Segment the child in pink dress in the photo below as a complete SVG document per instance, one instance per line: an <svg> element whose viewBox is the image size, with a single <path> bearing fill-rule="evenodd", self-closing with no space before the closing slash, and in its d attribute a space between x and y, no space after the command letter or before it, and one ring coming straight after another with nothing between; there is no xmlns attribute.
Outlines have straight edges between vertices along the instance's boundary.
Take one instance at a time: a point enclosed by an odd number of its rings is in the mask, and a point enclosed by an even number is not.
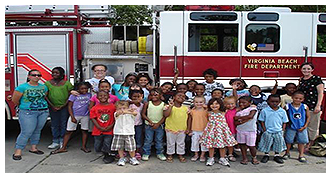
<svg viewBox="0 0 331 178"><path fill-rule="evenodd" d="M235 134L236 136L237 130L236 132L236 127L234 122L234 118L238 109L236 107L236 103L237 101L235 97L233 96L227 96L229 97L225 97L224 102L224 106L225 104L226 111L225 115L226 121L233 136L236 137ZM234 149L232 146L228 146L230 147L227 147L228 151L228 159L233 162L237 161L233 154L234 153Z"/></svg>
<svg viewBox="0 0 331 178"><path fill-rule="evenodd" d="M104 90L102 91L107 91L109 94L109 98L108 103L114 104L118 101L120 100L116 97L118 96L113 95L110 93L109 93L111 90L111 84L105 79L102 80L100 80L99 83L98 87L99 91ZM100 103L98 99L97 100L97 95L96 95L92 96L92 97L90 101L90 105L89 107L90 109L95 105L96 105Z"/></svg>
<svg viewBox="0 0 331 178"><path fill-rule="evenodd" d="M225 109L223 103L221 99L212 98L208 103L208 107L209 113L208 120L209 120L200 140L203 146L204 146L209 149L209 157L206 164L207 166L211 166L215 163L214 158L214 148L218 148L220 152L220 157L219 161L220 165L231 166L225 157L226 152L225 147L233 146L237 144L237 142L233 136L229 128L225 118L224 116L225 114Z"/></svg>

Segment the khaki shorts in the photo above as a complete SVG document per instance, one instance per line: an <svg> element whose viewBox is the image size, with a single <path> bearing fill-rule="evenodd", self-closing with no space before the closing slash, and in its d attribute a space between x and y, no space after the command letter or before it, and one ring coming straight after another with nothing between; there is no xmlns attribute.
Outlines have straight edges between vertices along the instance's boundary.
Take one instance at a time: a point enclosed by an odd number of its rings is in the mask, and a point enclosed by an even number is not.
<svg viewBox="0 0 331 178"><path fill-rule="evenodd" d="M75 131L77 128L78 123L81 123L81 130L88 130L89 126L89 122L90 118L89 116L75 116L75 118L77 121L77 123L73 123L71 120L71 117L69 117L67 124L67 131Z"/></svg>
<svg viewBox="0 0 331 178"><path fill-rule="evenodd" d="M321 110L319 113L315 114L314 115L313 111L309 111L310 117L310 121L307 128L308 132L308 136L311 141L315 139L319 134L319 130L320 122Z"/></svg>

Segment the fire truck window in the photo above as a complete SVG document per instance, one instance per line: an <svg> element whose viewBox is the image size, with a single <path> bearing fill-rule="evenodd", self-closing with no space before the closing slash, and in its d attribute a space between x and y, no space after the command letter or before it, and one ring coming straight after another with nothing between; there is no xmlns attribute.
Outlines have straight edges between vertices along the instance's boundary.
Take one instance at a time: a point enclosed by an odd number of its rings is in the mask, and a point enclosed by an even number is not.
<svg viewBox="0 0 331 178"><path fill-rule="evenodd" d="M238 24L189 24L189 35L188 42L189 46L188 48L188 52L238 52Z"/></svg>
<svg viewBox="0 0 331 178"><path fill-rule="evenodd" d="M280 48L280 28L278 25L268 24L251 24L246 27L246 36L245 45L246 51L251 52L277 52Z"/></svg>
<svg viewBox="0 0 331 178"><path fill-rule="evenodd" d="M116 39L120 40L124 40L124 26L114 26L113 29L113 38Z"/></svg>
<svg viewBox="0 0 331 178"><path fill-rule="evenodd" d="M232 12L192 12L190 15L190 19L194 21L236 21L237 19L237 14Z"/></svg>
<svg viewBox="0 0 331 178"><path fill-rule="evenodd" d="M253 21L278 21L279 17L280 16L276 13L265 13L251 12L253 13L248 13L248 20Z"/></svg>
<svg viewBox="0 0 331 178"><path fill-rule="evenodd" d="M326 25L318 25L317 28L317 51L315 52L320 53L326 53Z"/></svg>
<svg viewBox="0 0 331 178"><path fill-rule="evenodd" d="M324 22L325 24L326 20L326 14L320 14L319 16L319 20L320 22Z"/></svg>

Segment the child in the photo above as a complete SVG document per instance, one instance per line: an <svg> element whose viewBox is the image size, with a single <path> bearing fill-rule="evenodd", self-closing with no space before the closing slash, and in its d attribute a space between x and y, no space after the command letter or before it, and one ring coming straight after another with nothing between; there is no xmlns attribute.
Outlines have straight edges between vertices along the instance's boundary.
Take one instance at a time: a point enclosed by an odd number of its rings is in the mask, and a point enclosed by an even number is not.
<svg viewBox="0 0 331 178"><path fill-rule="evenodd" d="M153 88L151 85L153 81L149 76L148 73L139 73L137 77L137 81L140 86L141 86L144 93L144 98L143 98L144 100L142 101L146 102L148 101L149 91L150 90Z"/></svg>
<svg viewBox="0 0 331 178"><path fill-rule="evenodd" d="M256 126L257 118L257 110L255 106L251 106L252 102L252 101L251 97L247 96L243 96L239 98L239 103L240 111L237 112L235 118L234 116L236 126L237 134L237 140L240 146L241 151L242 155L242 159L241 164L247 165L248 161L247 156L247 147L248 145L252 158L252 164L256 165L260 163L259 162L256 157L256 147L255 149L256 136L257 124Z"/></svg>
<svg viewBox="0 0 331 178"><path fill-rule="evenodd" d="M218 98L223 99L223 90L217 88L213 90L211 94L211 97L214 98Z"/></svg>
<svg viewBox="0 0 331 178"><path fill-rule="evenodd" d="M233 79L231 79L229 83L232 87L232 90L230 90L224 95L229 96L235 96L237 99L241 97L242 96L249 96L249 91L246 89L244 88L247 88L247 84L246 83L243 79L237 78Z"/></svg>
<svg viewBox="0 0 331 178"><path fill-rule="evenodd" d="M194 89L197 83L194 79L189 80L186 84L188 87L188 91L187 89L186 95L189 99L193 99L194 95L195 97L194 93ZM173 82L174 86L177 86L177 82L179 74L179 70L177 68L175 71L175 75L173 79Z"/></svg>
<svg viewBox="0 0 331 178"><path fill-rule="evenodd" d="M91 152L86 146L88 136L89 120L90 120L89 115L89 104L91 96L91 93L88 93L88 89L91 87L90 83L86 82L82 82L77 85L77 90L80 94L76 96L77 95L70 95L69 99L68 100L68 109L70 116L68 120L67 126L67 130L64 137L63 146L59 149L51 153L53 154L67 152L66 148L70 138L72 134L76 129L79 122L81 124L82 138L82 146L81 150L87 153Z"/></svg>
<svg viewBox="0 0 331 178"><path fill-rule="evenodd" d="M127 74L125 78L123 83L121 84L113 84L112 87L113 94L118 97L119 100L123 100L122 97L126 95L127 97L129 92L129 87L134 83L135 83L137 78L137 74L132 72L132 73Z"/></svg>
<svg viewBox="0 0 331 178"><path fill-rule="evenodd" d="M284 154L283 159L288 159L290 156L290 152L291 144L293 144L295 136L297 138L298 146L299 156L298 160L301 162L307 162L306 158L304 156L304 145L308 143L309 143L307 128L308 124L310 120L309 109L307 105L302 103L304 100L304 93L300 91L297 91L292 94L293 103L287 104L285 108L287 112L289 119L289 123L286 128L285 135L285 140L287 148L285 155Z"/></svg>
<svg viewBox="0 0 331 178"><path fill-rule="evenodd" d="M205 97L206 95L208 102L211 97L211 92L216 88L220 88L218 89L224 90L224 88L223 84L220 83L215 81L218 76L217 73L217 71L211 68L209 68L203 72L203 75L206 81L203 82L203 83L205 86Z"/></svg>
<svg viewBox="0 0 331 178"><path fill-rule="evenodd" d="M175 148L177 144L176 152L179 156L179 161L182 163L186 162L186 160L183 156L185 153L185 141L186 133L188 133L187 126L188 111L188 107L182 105L185 99L186 94L179 92L178 92L174 94L173 105L172 103L165 108L164 113L164 117L166 118L165 125L166 134L167 146L167 152L168 156L167 158L167 162L172 163L173 161L173 156L172 156L175 152Z"/></svg>
<svg viewBox="0 0 331 178"><path fill-rule="evenodd" d="M274 160L279 164L283 164L284 162L280 156L279 153L286 150L285 142L283 136L283 132L285 129L286 123L288 122L288 118L285 110L279 107L280 99L280 95L273 94L269 96L267 101L269 106L261 111L260 115L259 115L258 119L261 123L264 132L261 137L261 141L260 141L258 146L258 150L265 153L265 156L261 160L262 164L268 162L269 158L269 154L271 147L275 154Z"/></svg>
<svg viewBox="0 0 331 178"><path fill-rule="evenodd" d="M162 84L160 88L162 93L161 100L167 104L169 103L169 101L173 95L172 92L171 92L174 86L171 82L166 82Z"/></svg>
<svg viewBox="0 0 331 178"><path fill-rule="evenodd" d="M130 159L130 164L135 165L141 164L138 161L135 156L136 147L136 143L134 137L135 134L134 127L135 116L137 115L137 112L132 109L129 109L129 102L127 101L117 101L116 104L115 120L114 133L113 141L111 146L111 150L114 151L118 151L120 158L117 164L119 166L124 166L125 164L124 149L129 152L131 158Z"/></svg>
<svg viewBox="0 0 331 178"><path fill-rule="evenodd" d="M48 92L46 99L50 107L49 111L51 119L51 127L53 138L53 143L47 147L50 149L54 149L63 146L63 141L66 130L67 123L69 116L67 103L69 98L70 92L73 88L73 85L69 81L65 80L65 70L61 67L56 67L52 69L52 79L46 82L45 83L49 91Z"/></svg>
<svg viewBox="0 0 331 178"><path fill-rule="evenodd" d="M191 151L195 153L193 157L192 156L191 161L197 161L198 158L199 160L199 141L202 134L207 124L208 120L208 113L206 109L204 108L205 102L205 98L202 96L196 96L193 101L194 107L189 113L188 122L190 134L188 134L192 136L191 141L192 139L191 147ZM201 145L201 149L200 162L206 162L205 153L209 150L205 147Z"/></svg>
<svg viewBox="0 0 331 178"><path fill-rule="evenodd" d="M187 90L188 92L188 87L185 83L181 83L177 85L176 88L176 92L180 92L185 94L185 101L183 103L184 106L191 107L193 99L192 98L188 98L186 94Z"/></svg>
<svg viewBox="0 0 331 178"><path fill-rule="evenodd" d="M109 100L109 92L101 90L99 90L98 94L97 92L97 97L100 102L100 104L94 105L90 111L90 118L92 121L94 125L93 129L92 134L94 137L94 147L96 152L102 152L104 155L103 161L107 164L108 164L114 161L114 159L111 155L111 148L113 136L114 118L114 114L116 110L114 104L108 102Z"/></svg>
<svg viewBox="0 0 331 178"><path fill-rule="evenodd" d="M280 105L283 109L287 104L292 103L292 94L297 90L297 86L293 83L287 83L284 88L284 89L286 92L286 94L284 95L279 96L281 97L281 101Z"/></svg>
<svg viewBox="0 0 331 178"><path fill-rule="evenodd" d="M149 102L144 104L143 110L142 113L142 117L145 121L145 139L143 149L143 153L142 160L147 161L149 160L149 157L151 153L151 148L153 140L154 134L155 136L155 147L158 160L159 159L163 161L167 160L163 153L163 146L164 130L162 124L164 122L163 111L164 106L164 102L161 101L161 92L160 90L155 88L150 91Z"/></svg>
<svg viewBox="0 0 331 178"><path fill-rule="evenodd" d="M135 156L137 159L141 159L141 151L142 143L143 125L143 121L141 116L141 112L143 108L143 102L142 104L143 99L143 95L142 91L138 90L130 90L129 93L129 97L130 99L132 104L130 104L129 108L134 110L137 111L137 114L135 118L135 127L134 125L135 132L135 136L136 146L137 148Z"/></svg>
<svg viewBox="0 0 331 178"><path fill-rule="evenodd" d="M208 103L209 116L208 119L209 120L201 138L200 142L201 142L203 146L207 147L209 150L209 157L207 161L206 166L211 166L215 163L214 158L214 148L218 148L220 153L220 157L219 162L221 165L230 166L229 162L225 159L225 153L226 155L225 147L233 146L237 144L236 140L235 139L232 135L230 130L226 122L226 120L224 116L225 112L224 113L225 109L223 103L221 99L212 98Z"/></svg>
<svg viewBox="0 0 331 178"><path fill-rule="evenodd" d="M236 138L236 128L234 118L236 114L237 110L236 105L237 101L235 97L233 96L228 96L230 97L225 97L224 102L224 106L225 104L226 111L225 115L226 121L231 132L233 137ZM235 156L234 155L234 148L231 146L230 146L226 148L228 148L228 157L229 161L235 162L236 160Z"/></svg>
<svg viewBox="0 0 331 178"><path fill-rule="evenodd" d="M195 96L201 96L205 98L205 102L207 102L204 104L207 104L211 97L212 96L208 97L204 95L205 91L205 85L201 83L199 83L195 86L194 93L195 91Z"/></svg>
<svg viewBox="0 0 331 178"><path fill-rule="evenodd" d="M113 95L110 93L111 89L111 84L107 81L109 80L103 79L99 81L98 87L98 91L102 91L101 90L105 91L109 93L109 101L107 102L114 104L118 101L120 100L114 95ZM95 95L91 98L89 107L90 109L95 105L100 103L97 97L97 95Z"/></svg>

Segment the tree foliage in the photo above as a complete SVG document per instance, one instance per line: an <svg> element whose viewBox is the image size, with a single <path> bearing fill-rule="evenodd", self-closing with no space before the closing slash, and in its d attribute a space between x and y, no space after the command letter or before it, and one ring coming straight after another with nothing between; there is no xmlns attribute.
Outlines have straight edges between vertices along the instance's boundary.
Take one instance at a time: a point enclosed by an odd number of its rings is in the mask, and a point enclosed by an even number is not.
<svg viewBox="0 0 331 178"><path fill-rule="evenodd" d="M146 23L151 23L152 21L151 13L152 13L151 9L149 9L147 5L112 5L111 8L113 10L114 14L114 18L112 18L112 24L125 25L140 25Z"/></svg>

